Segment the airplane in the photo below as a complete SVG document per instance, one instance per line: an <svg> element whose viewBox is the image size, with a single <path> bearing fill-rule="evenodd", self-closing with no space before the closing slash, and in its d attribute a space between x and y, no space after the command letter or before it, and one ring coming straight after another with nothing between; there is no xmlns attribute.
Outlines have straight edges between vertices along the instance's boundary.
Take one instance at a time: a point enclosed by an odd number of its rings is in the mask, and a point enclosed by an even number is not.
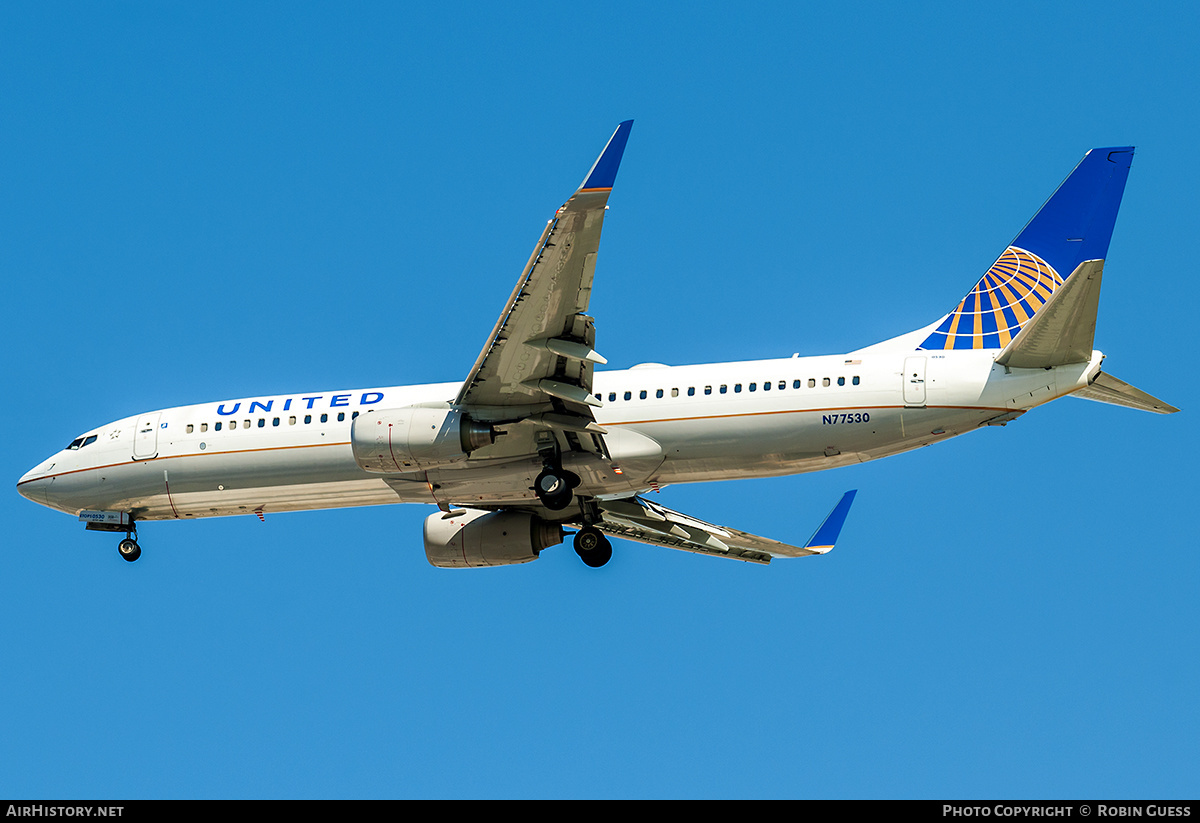
<svg viewBox="0 0 1200 823"><path fill-rule="evenodd" d="M75 515L91 530L125 533L118 550L126 561L138 560L137 526L143 522L410 502L437 505L422 529L427 560L438 568L474 568L531 562L573 530L573 548L589 567L603 567L612 556L611 537L754 563L826 553L835 546L856 492L846 492L807 542L797 546L712 524L662 506L645 495L671 484L780 476L847 466L911 450L988 426L1003 425L1065 394L1165 415L1179 410L1102 371L1103 353L1092 348L1104 262L1133 156L1133 147L1097 148L1088 153L953 310L922 328L845 354L678 366L644 363L625 370L601 370L594 319L588 314L603 219L633 122L620 123L580 185L548 222L477 359L462 382L323 391L243 398L144 412L88 430L20 478L18 492L36 503Z"/></svg>

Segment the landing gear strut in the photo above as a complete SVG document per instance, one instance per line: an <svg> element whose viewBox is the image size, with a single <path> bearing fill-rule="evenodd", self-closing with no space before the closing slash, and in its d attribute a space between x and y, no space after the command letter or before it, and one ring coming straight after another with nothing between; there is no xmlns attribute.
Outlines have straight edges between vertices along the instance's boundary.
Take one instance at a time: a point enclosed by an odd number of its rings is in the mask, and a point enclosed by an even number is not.
<svg viewBox="0 0 1200 823"><path fill-rule="evenodd" d="M591 526L586 526L575 534L573 542L575 551L587 566L597 568L604 566L612 557L612 547L610 542L599 530Z"/></svg>

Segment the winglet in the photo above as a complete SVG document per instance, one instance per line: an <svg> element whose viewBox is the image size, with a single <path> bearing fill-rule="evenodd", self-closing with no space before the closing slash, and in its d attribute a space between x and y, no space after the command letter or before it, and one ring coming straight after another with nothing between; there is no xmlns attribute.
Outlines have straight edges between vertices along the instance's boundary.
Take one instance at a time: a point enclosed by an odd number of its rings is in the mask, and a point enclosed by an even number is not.
<svg viewBox="0 0 1200 823"><path fill-rule="evenodd" d="M582 191L606 191L612 188L632 126L633 120L628 120L620 123L578 190Z"/></svg>
<svg viewBox="0 0 1200 823"><path fill-rule="evenodd" d="M823 554L833 549L835 543L846 520L851 505L855 497L857 490L852 490L845 493L838 503L822 523L804 547L810 551Z"/></svg>

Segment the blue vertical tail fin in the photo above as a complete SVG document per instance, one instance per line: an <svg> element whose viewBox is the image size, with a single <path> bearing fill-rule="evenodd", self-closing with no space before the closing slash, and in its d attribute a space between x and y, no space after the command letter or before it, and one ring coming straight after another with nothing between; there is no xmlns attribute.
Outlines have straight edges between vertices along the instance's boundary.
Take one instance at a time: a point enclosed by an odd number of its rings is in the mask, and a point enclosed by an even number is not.
<svg viewBox="0 0 1200 823"><path fill-rule="evenodd" d="M1003 349L1083 261L1105 259L1133 156L1133 147L1091 149L953 312L944 317L918 348L935 350L956 349Z"/></svg>

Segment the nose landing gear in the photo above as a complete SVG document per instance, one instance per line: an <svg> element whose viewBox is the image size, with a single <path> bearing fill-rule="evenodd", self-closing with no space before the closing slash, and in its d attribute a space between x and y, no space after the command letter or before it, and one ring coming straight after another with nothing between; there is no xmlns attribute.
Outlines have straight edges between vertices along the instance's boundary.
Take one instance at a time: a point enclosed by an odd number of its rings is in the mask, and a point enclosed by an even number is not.
<svg viewBox="0 0 1200 823"><path fill-rule="evenodd" d="M123 559L130 563L140 558L141 550L137 542L137 536L135 518L132 513L119 511L101 511L85 510L80 513L80 520L85 522L87 530L92 530L112 533L117 532L124 532L125 537L118 545L118 550Z"/></svg>
<svg viewBox="0 0 1200 823"><path fill-rule="evenodd" d="M125 533L125 537L118 545L118 550L122 558L128 562L134 562L141 556L141 550L136 538L137 538L136 525L130 516Z"/></svg>
<svg viewBox="0 0 1200 823"><path fill-rule="evenodd" d="M136 561L140 556L141 550L135 539L130 536L120 541L118 548L119 552L124 560L131 562Z"/></svg>

